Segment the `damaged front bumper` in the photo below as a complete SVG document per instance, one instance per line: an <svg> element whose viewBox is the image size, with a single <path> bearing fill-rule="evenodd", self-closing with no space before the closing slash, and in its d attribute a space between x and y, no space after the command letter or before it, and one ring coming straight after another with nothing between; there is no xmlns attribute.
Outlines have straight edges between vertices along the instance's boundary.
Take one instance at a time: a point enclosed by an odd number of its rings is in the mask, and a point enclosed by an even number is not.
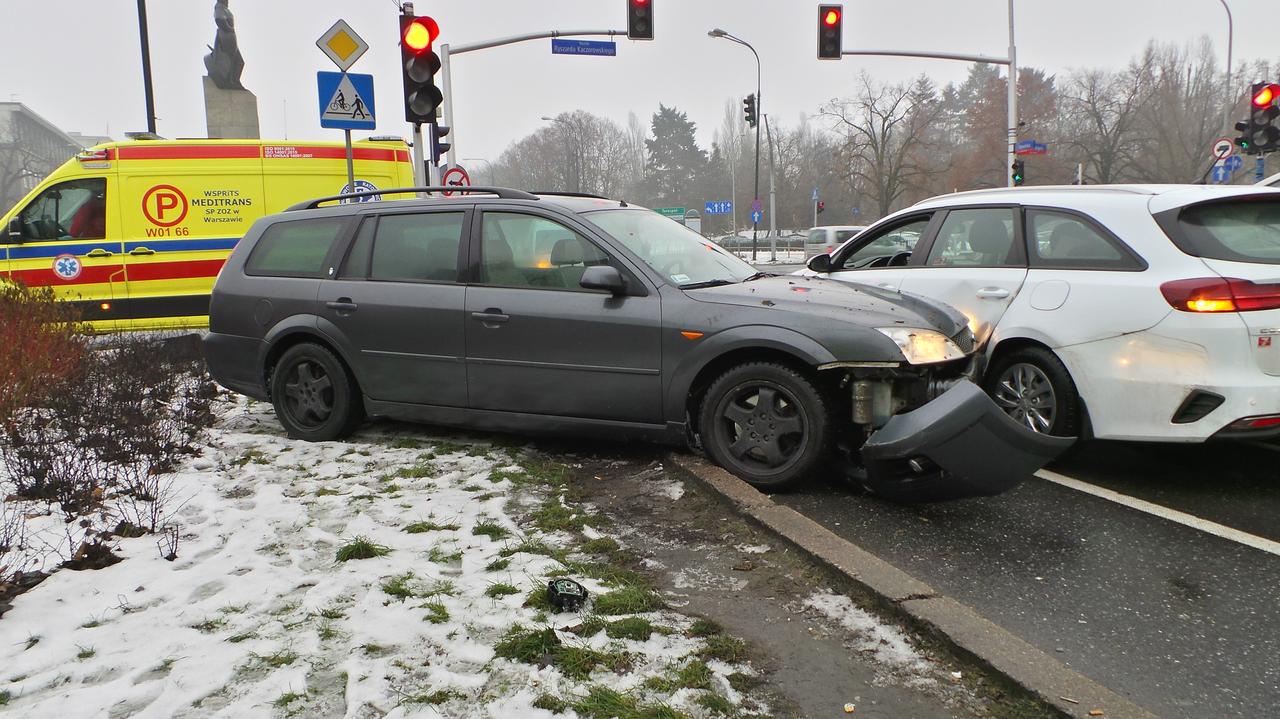
<svg viewBox="0 0 1280 719"><path fill-rule="evenodd" d="M871 434L861 449L862 470L856 478L877 495L899 502L931 502L978 496L989 496L1007 491L1068 449L1076 440L1035 433L1011 419L975 384L964 379L918 409L893 416L879 429Z"/></svg>

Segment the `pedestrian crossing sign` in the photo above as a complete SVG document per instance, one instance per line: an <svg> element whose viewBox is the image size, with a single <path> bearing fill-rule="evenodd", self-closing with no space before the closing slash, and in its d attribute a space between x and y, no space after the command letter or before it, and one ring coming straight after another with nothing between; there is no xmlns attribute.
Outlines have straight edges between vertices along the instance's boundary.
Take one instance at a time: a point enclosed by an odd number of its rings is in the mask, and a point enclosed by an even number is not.
<svg viewBox="0 0 1280 719"><path fill-rule="evenodd" d="M373 82L373 76L369 74L356 74L322 71L317 73L317 82L321 128L357 130L372 130L376 128Z"/></svg>

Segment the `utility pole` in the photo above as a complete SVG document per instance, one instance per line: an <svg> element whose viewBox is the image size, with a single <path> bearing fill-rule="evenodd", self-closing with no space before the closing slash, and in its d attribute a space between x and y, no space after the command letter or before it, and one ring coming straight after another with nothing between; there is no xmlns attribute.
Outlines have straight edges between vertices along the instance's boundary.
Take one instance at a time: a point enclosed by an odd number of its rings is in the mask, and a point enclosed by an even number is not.
<svg viewBox="0 0 1280 719"><path fill-rule="evenodd" d="M765 124L769 153L770 166L769 170L770 192L769 218L770 222L770 244L771 262L777 262L777 235L776 194L774 148L772 141L771 130L767 114L763 114L763 120Z"/></svg>
<svg viewBox="0 0 1280 719"><path fill-rule="evenodd" d="M149 44L149 37L146 4L146 0L137 0L137 5L143 76L147 124L148 132L153 135L157 134Z"/></svg>

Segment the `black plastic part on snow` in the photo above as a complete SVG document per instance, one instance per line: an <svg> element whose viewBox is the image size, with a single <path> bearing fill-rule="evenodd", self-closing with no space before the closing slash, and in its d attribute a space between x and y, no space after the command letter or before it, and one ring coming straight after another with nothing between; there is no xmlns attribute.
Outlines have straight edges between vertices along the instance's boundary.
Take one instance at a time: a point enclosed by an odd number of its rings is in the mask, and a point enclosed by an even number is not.
<svg viewBox="0 0 1280 719"><path fill-rule="evenodd" d="M563 612L568 611L576 611L582 607L588 596L586 588L574 580L561 578L548 581L548 598L551 604Z"/></svg>

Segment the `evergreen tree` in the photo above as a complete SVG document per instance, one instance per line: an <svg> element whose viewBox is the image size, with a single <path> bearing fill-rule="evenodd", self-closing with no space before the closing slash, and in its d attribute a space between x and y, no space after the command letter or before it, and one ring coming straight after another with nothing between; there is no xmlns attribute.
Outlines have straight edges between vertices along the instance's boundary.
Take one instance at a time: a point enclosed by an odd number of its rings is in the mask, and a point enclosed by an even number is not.
<svg viewBox="0 0 1280 719"><path fill-rule="evenodd" d="M707 153L696 144L695 124L687 119L687 114L660 104L658 112L653 115L651 127L652 137L645 140L647 159L645 174L648 202L661 206L686 206L701 207L702 182L708 165Z"/></svg>

